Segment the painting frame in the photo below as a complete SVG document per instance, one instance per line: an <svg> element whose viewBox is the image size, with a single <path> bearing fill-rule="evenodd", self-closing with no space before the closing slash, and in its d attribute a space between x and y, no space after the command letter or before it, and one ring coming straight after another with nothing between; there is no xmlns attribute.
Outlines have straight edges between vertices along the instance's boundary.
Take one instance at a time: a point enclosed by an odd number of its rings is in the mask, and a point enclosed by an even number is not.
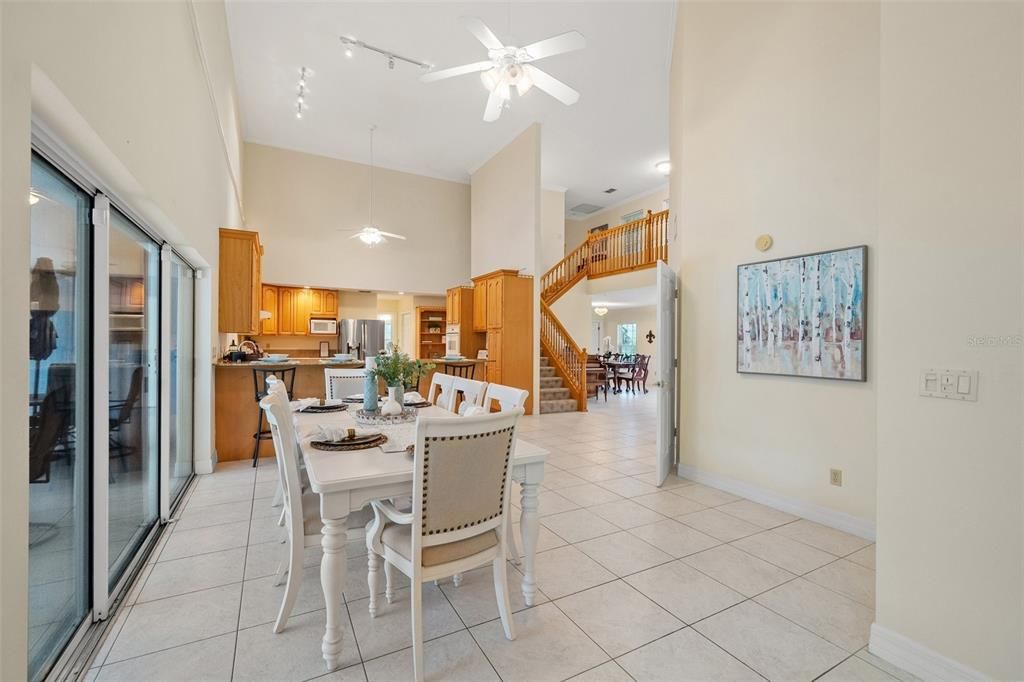
<svg viewBox="0 0 1024 682"><path fill-rule="evenodd" d="M736 374L743 375L788 377L818 379L843 382L865 383L868 377L868 309L869 250L866 244L836 248L739 264L736 271ZM744 366L744 343L743 320L744 274L754 267L760 268L773 264L779 264L779 273L783 272L785 263L798 262L807 259L819 259L824 256L836 257L836 255L855 251L859 256L859 282L854 274L856 292L859 296L855 317L859 322L858 328L860 332L858 354L859 371L847 376L826 373L818 374L799 371L776 371ZM804 341L798 330L796 353L800 357ZM784 348L786 344L784 324L780 324L783 333L780 345ZM803 328L804 320L801 316L799 328ZM834 337L831 342L834 346L838 343ZM826 344L822 333L822 346ZM851 352L844 347L843 353ZM851 344L854 335L850 332ZM835 313L831 325L835 324ZM780 287L785 287L785 283L780 283Z"/></svg>

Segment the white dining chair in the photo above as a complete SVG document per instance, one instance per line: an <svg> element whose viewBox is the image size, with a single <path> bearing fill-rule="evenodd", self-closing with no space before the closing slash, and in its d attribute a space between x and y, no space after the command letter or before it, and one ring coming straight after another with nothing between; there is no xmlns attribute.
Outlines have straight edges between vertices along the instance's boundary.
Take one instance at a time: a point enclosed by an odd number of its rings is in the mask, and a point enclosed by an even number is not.
<svg viewBox="0 0 1024 682"><path fill-rule="evenodd" d="M260 403L270 427L279 475L284 484L283 488L284 506L284 523L288 545L288 557L279 565L274 584L279 586L287 574L287 584L278 615L272 631L279 634L284 628L293 608L300 589L303 576L303 553L306 548L320 545L322 524L319 509L319 497L312 493L303 494L298 466L297 439L291 410L288 402L280 392L271 391Z"/></svg>
<svg viewBox="0 0 1024 682"><path fill-rule="evenodd" d="M455 393L453 389L453 384L456 377L444 373L440 371L436 371L432 377L426 400L437 406L449 411L454 411L454 401Z"/></svg>
<svg viewBox="0 0 1024 682"><path fill-rule="evenodd" d="M505 412L459 419L422 417L417 421L412 511L404 514L386 501L371 501L375 517L367 529L369 608L371 618L377 615L380 558L410 578L414 673L415 682L423 681L423 630L422 583L491 564L498 610L507 640L515 639L505 563L512 460L514 456L516 426L523 409Z"/></svg>
<svg viewBox="0 0 1024 682"><path fill-rule="evenodd" d="M280 394L287 403L290 399L288 393L286 384L273 374L267 376L266 381L268 394L275 393ZM279 474L275 493L271 505L273 509L283 504L283 480ZM283 510L278 523L279 526L284 524L284 515Z"/></svg>
<svg viewBox="0 0 1024 682"><path fill-rule="evenodd" d="M349 395L360 394L364 391L365 378L367 370L363 368L347 369L328 368L324 369L325 377L325 395L327 399L342 399Z"/></svg>
<svg viewBox="0 0 1024 682"><path fill-rule="evenodd" d="M526 390L493 383L487 385L482 405L486 409L490 411L494 403L497 403L499 411L506 411L524 407L529 394Z"/></svg>
<svg viewBox="0 0 1024 682"><path fill-rule="evenodd" d="M484 394L487 384L483 382L461 377L453 377L452 390L453 388L452 410L457 408L458 414L463 414L470 406L482 406ZM458 398L461 394L461 400Z"/></svg>

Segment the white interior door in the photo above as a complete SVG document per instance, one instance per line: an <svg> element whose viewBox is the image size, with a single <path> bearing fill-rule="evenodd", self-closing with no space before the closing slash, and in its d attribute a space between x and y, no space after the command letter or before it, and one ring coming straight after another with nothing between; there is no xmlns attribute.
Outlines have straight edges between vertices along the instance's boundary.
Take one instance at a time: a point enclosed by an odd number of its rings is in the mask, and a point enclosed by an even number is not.
<svg viewBox="0 0 1024 682"><path fill-rule="evenodd" d="M657 390L657 409L658 415L657 438L657 484L661 486L675 465L677 452L676 441L676 423L677 415L675 395L676 369L677 364L676 359L678 351L676 337L677 294L678 290L676 274L663 262L658 261L657 266L657 291L658 301L656 314L657 336L660 351L657 355L657 367L659 379L654 384Z"/></svg>

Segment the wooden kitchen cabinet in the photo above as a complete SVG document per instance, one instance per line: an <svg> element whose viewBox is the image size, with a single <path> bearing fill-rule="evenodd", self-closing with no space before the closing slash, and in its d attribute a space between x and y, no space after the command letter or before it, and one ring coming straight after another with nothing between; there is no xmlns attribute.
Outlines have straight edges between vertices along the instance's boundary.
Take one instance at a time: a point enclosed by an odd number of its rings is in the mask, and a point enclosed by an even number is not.
<svg viewBox="0 0 1024 682"><path fill-rule="evenodd" d="M487 330L486 305L486 282L474 283L473 292L473 310L472 312L473 330L477 332L483 332Z"/></svg>
<svg viewBox="0 0 1024 682"><path fill-rule="evenodd" d="M279 316L278 325L278 334L283 335L295 335L295 299L296 289L285 287L281 287L279 291L278 306Z"/></svg>
<svg viewBox="0 0 1024 682"><path fill-rule="evenodd" d="M491 278L487 283L487 309L486 320L487 328L490 329L501 327L503 318L503 302L502 298L503 282L503 278L499 277Z"/></svg>
<svg viewBox="0 0 1024 682"><path fill-rule="evenodd" d="M501 270L474 278L474 304L483 296L485 311L482 321L486 331L486 347L488 354L485 380L527 390L530 394L526 405L527 413L531 412L534 401L533 371L538 350L534 345L533 332L533 317L534 303L533 278L519 275L516 270ZM474 330L480 318L478 307L473 305Z"/></svg>
<svg viewBox="0 0 1024 682"><path fill-rule="evenodd" d="M332 319L338 319L338 292L334 290L323 290L323 305L320 313L325 317Z"/></svg>
<svg viewBox="0 0 1024 682"><path fill-rule="evenodd" d="M260 327L259 313L262 301L261 261L263 250L257 232L244 230L221 228L220 233L219 276L219 331L227 333L256 334Z"/></svg>
<svg viewBox="0 0 1024 682"><path fill-rule="evenodd" d="M300 336L309 334L309 322L312 315L312 311L313 289L295 289L294 305L295 307L294 313L295 327L294 335Z"/></svg>
<svg viewBox="0 0 1024 682"><path fill-rule="evenodd" d="M271 318L261 320L260 331L261 335L274 335L278 334L279 311L279 287L271 285L262 285L261 309L270 313Z"/></svg>
<svg viewBox="0 0 1024 682"><path fill-rule="evenodd" d="M475 287L460 286L448 289L446 300L447 324L460 326L471 323L474 313ZM468 328L460 331L468 331Z"/></svg>

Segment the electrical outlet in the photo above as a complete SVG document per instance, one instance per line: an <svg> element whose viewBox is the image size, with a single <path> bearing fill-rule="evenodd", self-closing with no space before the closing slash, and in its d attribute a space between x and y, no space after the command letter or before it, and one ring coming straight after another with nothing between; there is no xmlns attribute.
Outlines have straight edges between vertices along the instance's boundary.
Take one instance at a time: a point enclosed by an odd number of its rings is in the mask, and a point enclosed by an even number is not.
<svg viewBox="0 0 1024 682"><path fill-rule="evenodd" d="M830 469L830 485L841 487L843 485L842 480L842 470L838 469Z"/></svg>

